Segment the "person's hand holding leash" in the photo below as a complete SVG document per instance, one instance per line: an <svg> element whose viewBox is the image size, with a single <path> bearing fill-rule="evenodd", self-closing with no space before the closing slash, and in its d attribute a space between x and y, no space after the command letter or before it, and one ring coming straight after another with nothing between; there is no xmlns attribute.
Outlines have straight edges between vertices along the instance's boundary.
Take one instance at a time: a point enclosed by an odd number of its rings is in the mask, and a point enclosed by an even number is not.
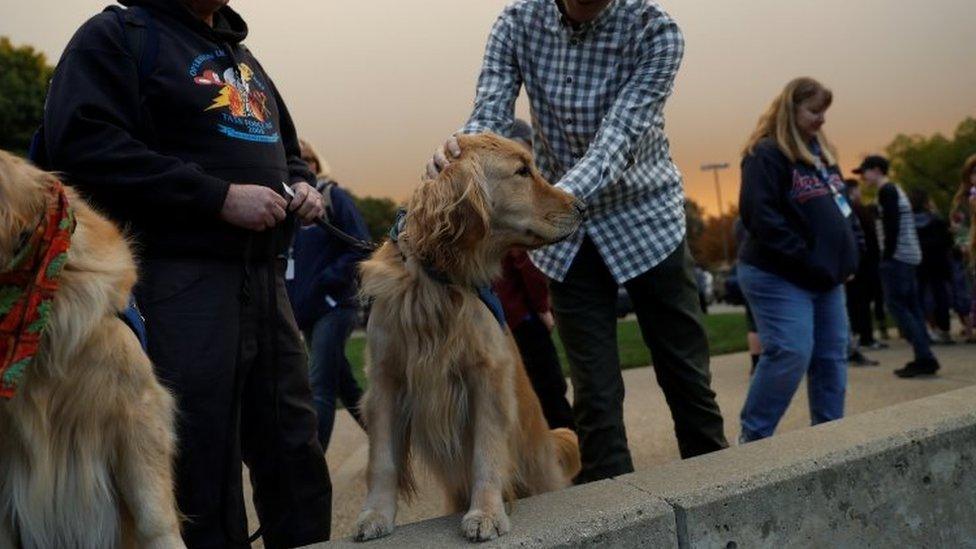
<svg viewBox="0 0 976 549"><path fill-rule="evenodd" d="M276 192L265 186L249 184L231 184L220 213L220 218L233 225L255 231L262 231L273 227L279 222L285 219L288 202Z"/></svg>
<svg viewBox="0 0 976 549"><path fill-rule="evenodd" d="M460 156L461 150L456 135L453 135L447 139L443 145L436 150L432 158L428 163L426 169L426 174L428 178L433 179L449 164L451 160Z"/></svg>
<svg viewBox="0 0 976 549"><path fill-rule="evenodd" d="M325 213L325 209L322 196L314 187L305 182L294 183L290 188L295 193L288 205L288 210L295 212L298 218L302 220L304 224L312 224L317 219L322 217Z"/></svg>

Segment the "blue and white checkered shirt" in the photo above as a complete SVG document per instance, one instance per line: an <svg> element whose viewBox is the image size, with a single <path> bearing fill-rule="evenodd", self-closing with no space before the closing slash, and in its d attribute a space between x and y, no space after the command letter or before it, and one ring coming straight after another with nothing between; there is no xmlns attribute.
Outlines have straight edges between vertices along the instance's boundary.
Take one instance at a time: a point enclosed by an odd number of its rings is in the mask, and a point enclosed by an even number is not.
<svg viewBox="0 0 976 549"><path fill-rule="evenodd" d="M461 132L470 133L489 131L505 135L514 121L514 104L524 83L530 100L536 163L544 176L588 205L588 220L570 240L533 252L532 259L548 277L563 281L585 237L589 234L618 284L650 270L675 251L685 238L684 197L681 175L671 158L664 126L663 110L683 56L684 40L678 25L654 2L647 0L615 0L593 21L574 29L563 16L556 0L516 0L505 9L496 22L488 40L472 116Z"/></svg>

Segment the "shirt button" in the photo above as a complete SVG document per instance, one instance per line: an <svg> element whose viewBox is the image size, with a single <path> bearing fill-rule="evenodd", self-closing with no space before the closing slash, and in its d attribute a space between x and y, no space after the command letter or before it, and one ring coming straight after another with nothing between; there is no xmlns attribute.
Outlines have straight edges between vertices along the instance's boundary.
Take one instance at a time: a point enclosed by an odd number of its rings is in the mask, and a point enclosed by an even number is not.
<svg viewBox="0 0 976 549"><path fill-rule="evenodd" d="M573 82L573 77L571 76L567 76L565 80L566 83L568 84L572 84Z"/></svg>
<svg viewBox="0 0 976 549"><path fill-rule="evenodd" d="M575 38L570 40L570 45L575 46L579 46L580 42L580 40Z"/></svg>
<svg viewBox="0 0 976 549"><path fill-rule="evenodd" d="M566 118L565 121L566 125L572 125L573 123L573 119L571 118Z"/></svg>

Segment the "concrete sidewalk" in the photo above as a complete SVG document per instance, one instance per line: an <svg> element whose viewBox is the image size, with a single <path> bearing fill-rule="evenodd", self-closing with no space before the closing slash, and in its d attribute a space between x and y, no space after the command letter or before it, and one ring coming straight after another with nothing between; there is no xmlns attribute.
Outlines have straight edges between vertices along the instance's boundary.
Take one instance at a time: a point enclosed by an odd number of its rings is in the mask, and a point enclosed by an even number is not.
<svg viewBox="0 0 976 549"><path fill-rule="evenodd" d="M897 378L891 372L911 359L910 350L904 341L892 341L892 349L869 353L882 364L875 367L850 368L847 401L847 416L976 384L976 345L939 346L934 348L943 368L937 377L907 380ZM626 387L625 416L630 446L636 469L645 470L679 459L671 418L662 394L649 367L624 371ZM366 492L364 474L368 445L367 438L346 412L340 410L327 457L333 481L333 539L354 534L355 521ZM727 438L733 442L739 434L738 415L748 390L749 356L742 353L712 358L713 387L726 420L725 429ZM409 504L402 502L396 523L401 524L443 515L443 502L436 483L421 467L417 467L419 492L417 499ZM805 386L801 387L779 428L779 432L801 429L809 425Z"/></svg>

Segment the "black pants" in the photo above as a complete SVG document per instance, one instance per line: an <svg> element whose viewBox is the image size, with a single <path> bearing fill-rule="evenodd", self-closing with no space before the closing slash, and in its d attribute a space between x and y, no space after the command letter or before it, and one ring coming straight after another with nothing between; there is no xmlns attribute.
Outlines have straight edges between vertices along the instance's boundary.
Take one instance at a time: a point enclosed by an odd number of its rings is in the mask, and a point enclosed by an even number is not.
<svg viewBox="0 0 976 549"><path fill-rule="evenodd" d="M929 311L927 304L927 295L932 297L932 319L939 330L948 333L950 329L950 313L949 282L948 273L933 273L923 268L918 268L918 279L920 306L923 312Z"/></svg>
<svg viewBox="0 0 976 549"><path fill-rule="evenodd" d="M852 333L856 334L860 345L870 345L875 342L873 333L874 329L871 306L873 294L861 278L856 278L845 284L847 309Z"/></svg>
<svg viewBox="0 0 976 549"><path fill-rule="evenodd" d="M586 238L564 281L550 284L558 328L568 356L574 389L574 411L580 439L583 467L577 482L587 482L633 472L623 419L624 388L617 345L616 295L618 286L592 242ZM686 244L682 244L661 264L624 284L632 301L644 340L651 352L655 374L670 407L681 456L687 458L727 447L721 414L710 385L708 340L703 324L691 259Z"/></svg>
<svg viewBox="0 0 976 549"><path fill-rule="evenodd" d="M575 430L572 409L566 397L568 387L560 363L558 354L549 331L541 320L537 316L533 315L517 326L513 333L529 378L542 406L544 415L550 428L567 428Z"/></svg>
<svg viewBox="0 0 976 549"><path fill-rule="evenodd" d="M883 331L887 331L887 311L883 288L879 272L877 267L872 272L871 278L867 279L868 290L871 296L870 301L873 307L874 313L874 320L878 327Z"/></svg>
<svg viewBox="0 0 976 549"><path fill-rule="evenodd" d="M148 325L149 352L158 376L177 398L178 453L176 464L177 501L184 516L183 537L190 548L246 547L247 525L242 490L242 458L249 468L256 509L263 525L265 546L274 548L300 546L328 539L330 532L331 486L321 446L316 439L316 417L311 404L306 357L286 294L280 266L266 261L246 266L240 262L151 260L144 263L137 298Z"/></svg>

